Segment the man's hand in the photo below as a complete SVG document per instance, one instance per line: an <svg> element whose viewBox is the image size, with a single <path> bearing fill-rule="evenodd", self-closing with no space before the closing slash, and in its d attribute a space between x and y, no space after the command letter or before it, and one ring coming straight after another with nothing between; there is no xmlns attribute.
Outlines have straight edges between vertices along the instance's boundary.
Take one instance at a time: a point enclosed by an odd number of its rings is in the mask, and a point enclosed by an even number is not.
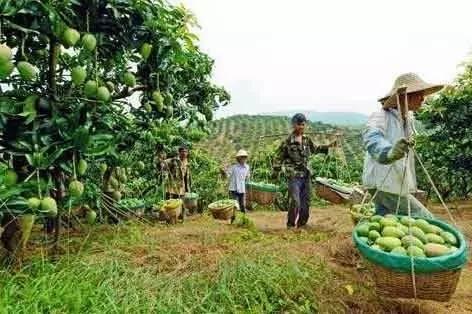
<svg viewBox="0 0 472 314"><path fill-rule="evenodd" d="M416 144L416 140L414 136L412 136L408 139L408 143L409 147L415 147Z"/></svg>
<svg viewBox="0 0 472 314"><path fill-rule="evenodd" d="M398 160L404 157L407 152L409 148L409 142L404 138L400 138L394 145L390 150L388 153L387 158L390 162L393 162Z"/></svg>

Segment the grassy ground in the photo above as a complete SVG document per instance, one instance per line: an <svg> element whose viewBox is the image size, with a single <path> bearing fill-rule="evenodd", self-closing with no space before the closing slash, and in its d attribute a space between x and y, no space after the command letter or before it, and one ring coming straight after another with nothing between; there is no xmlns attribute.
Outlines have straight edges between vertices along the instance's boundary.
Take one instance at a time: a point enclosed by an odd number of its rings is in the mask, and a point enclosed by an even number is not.
<svg viewBox="0 0 472 314"><path fill-rule="evenodd" d="M104 226L93 228L84 234L65 236L63 246L68 250L58 262L52 262L43 256L45 251L42 239L35 237L30 246L30 259L21 270L14 272L6 270L0 272L0 313L260 313L472 313L472 271L470 267L465 270L453 300L446 304L378 299L373 290L372 282L350 241L351 224L345 208L331 206L321 209L313 209L311 227L302 231L287 231L284 227L284 212L256 212L249 215L254 225L247 223L239 227L216 221L207 216L195 217L181 225L174 226L130 224L118 226ZM467 233L472 217L456 212Z"/></svg>

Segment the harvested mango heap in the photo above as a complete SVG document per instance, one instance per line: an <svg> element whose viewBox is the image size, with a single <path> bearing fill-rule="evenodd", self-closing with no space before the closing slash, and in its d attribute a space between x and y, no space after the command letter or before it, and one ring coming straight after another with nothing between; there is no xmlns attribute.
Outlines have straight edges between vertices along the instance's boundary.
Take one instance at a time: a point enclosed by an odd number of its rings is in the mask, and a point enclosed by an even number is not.
<svg viewBox="0 0 472 314"><path fill-rule="evenodd" d="M374 215L376 210L375 209L375 205L372 203L367 203L363 204L357 204L352 206L350 211L352 215L356 218L370 217Z"/></svg>
<svg viewBox="0 0 472 314"><path fill-rule="evenodd" d="M341 180L339 180L331 178L327 178L326 181L328 183L332 185L335 185L340 187L351 188L352 186L352 184L347 183Z"/></svg>
<svg viewBox="0 0 472 314"><path fill-rule="evenodd" d="M196 193L185 193L184 198L189 199L195 199L199 197L200 196Z"/></svg>
<svg viewBox="0 0 472 314"><path fill-rule="evenodd" d="M262 182L254 182L250 181L252 182L247 182L246 186L253 189L271 192L275 192L279 190L279 186L274 184Z"/></svg>
<svg viewBox="0 0 472 314"><path fill-rule="evenodd" d="M225 208L236 205L235 204L235 201L230 199L226 199L228 200L220 200L213 203L209 205L209 207L210 209L215 208Z"/></svg>
<svg viewBox="0 0 472 314"><path fill-rule="evenodd" d="M120 206L127 208L131 208L140 207L145 205L144 201L139 199L133 198L129 198L131 199L123 199L118 202Z"/></svg>
<svg viewBox="0 0 472 314"><path fill-rule="evenodd" d="M450 254L456 251L459 243L455 235L436 226L423 219L415 219L410 217L404 216L387 215L383 217L376 215L371 217L368 221L362 222L356 227L356 231L361 241L365 242L373 249L379 250L393 254L398 255L417 257L435 257Z"/></svg>
<svg viewBox="0 0 472 314"><path fill-rule="evenodd" d="M175 208L181 205L181 200L177 199L169 199L171 200L167 200L163 203L163 207L166 208Z"/></svg>

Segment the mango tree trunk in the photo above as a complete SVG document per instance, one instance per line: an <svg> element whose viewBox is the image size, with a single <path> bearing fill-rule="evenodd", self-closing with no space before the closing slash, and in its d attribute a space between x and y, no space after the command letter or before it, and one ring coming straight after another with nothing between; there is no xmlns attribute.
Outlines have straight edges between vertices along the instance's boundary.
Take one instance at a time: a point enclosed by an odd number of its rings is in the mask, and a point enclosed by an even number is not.
<svg viewBox="0 0 472 314"><path fill-rule="evenodd" d="M10 215L5 215L2 221L2 226L5 228L1 236L1 240L4 247L7 251L7 260L14 262L21 262L23 255L24 249L30 237L33 225L34 225L35 217L34 215L25 215L17 217Z"/></svg>

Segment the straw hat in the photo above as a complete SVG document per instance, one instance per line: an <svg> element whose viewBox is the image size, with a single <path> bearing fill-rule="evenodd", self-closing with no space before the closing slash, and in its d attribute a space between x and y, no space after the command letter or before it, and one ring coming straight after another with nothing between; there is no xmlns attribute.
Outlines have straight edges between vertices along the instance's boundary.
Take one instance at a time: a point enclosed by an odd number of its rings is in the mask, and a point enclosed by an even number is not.
<svg viewBox="0 0 472 314"><path fill-rule="evenodd" d="M435 84L427 83L416 74L414 73L407 73L401 75L396 79L392 88L389 93L385 96L379 99L383 106L385 108L395 107L397 104L396 94L399 88L403 88L406 87L406 93L408 94L418 92L423 92L423 95L426 96L438 92L445 86L441 84Z"/></svg>
<svg viewBox="0 0 472 314"><path fill-rule="evenodd" d="M236 155L236 158L241 157L248 157L248 153L244 150L239 150Z"/></svg>

